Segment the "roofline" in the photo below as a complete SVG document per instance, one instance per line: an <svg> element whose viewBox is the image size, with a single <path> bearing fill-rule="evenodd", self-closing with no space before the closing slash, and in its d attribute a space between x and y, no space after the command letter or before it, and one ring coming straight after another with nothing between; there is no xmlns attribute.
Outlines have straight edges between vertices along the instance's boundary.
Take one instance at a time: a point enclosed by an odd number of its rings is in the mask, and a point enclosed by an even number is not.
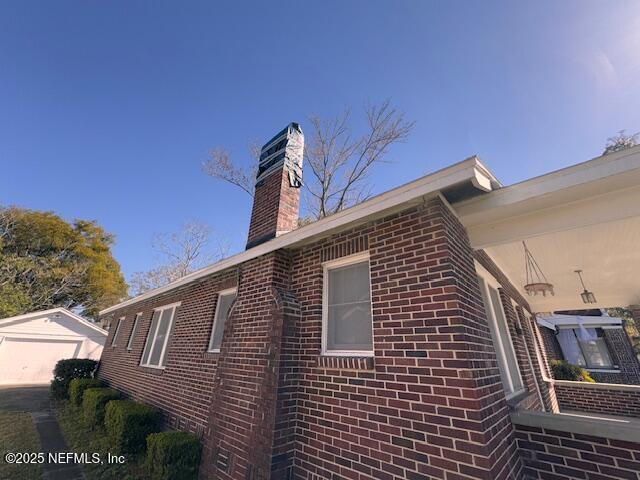
<svg viewBox="0 0 640 480"><path fill-rule="evenodd" d="M60 313L65 314L77 321L93 329L101 334L107 336L109 332L96 325L79 315L63 307L58 307L47 310L43 310L6 318L0 319L0 325L17 321L26 320L35 317L44 316L56 313Z"/></svg>
<svg viewBox="0 0 640 480"><path fill-rule="evenodd" d="M364 202L282 235L185 276L178 280L102 310L98 314L103 315L161 294L217 272L230 268L250 260L283 248L292 247L310 240L322 238L359 221L422 198L435 195L441 190L469 180L484 191L489 191L494 187L499 187L500 183L476 155L462 161L378 195Z"/></svg>

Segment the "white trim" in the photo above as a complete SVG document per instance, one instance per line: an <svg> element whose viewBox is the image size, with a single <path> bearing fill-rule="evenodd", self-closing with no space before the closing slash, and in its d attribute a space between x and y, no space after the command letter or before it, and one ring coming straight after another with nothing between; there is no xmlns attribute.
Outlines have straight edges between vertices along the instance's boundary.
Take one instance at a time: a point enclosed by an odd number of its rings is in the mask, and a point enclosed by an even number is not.
<svg viewBox="0 0 640 480"><path fill-rule="evenodd" d="M8 317L0 320L0 325L7 323L9 323L27 320L32 318L48 316L52 314L58 313L66 315L88 327L107 337L109 332L88 320L63 307L53 308L53 309L38 311L11 317Z"/></svg>
<svg viewBox="0 0 640 480"><path fill-rule="evenodd" d="M609 368L593 368L581 367L591 373L621 373L621 369Z"/></svg>
<svg viewBox="0 0 640 480"><path fill-rule="evenodd" d="M132 328L126 349L127 351L131 351L134 338L137 332L136 331L139 324L139 321L143 314L143 312L139 312L135 314Z"/></svg>
<svg viewBox="0 0 640 480"><path fill-rule="evenodd" d="M523 410L518 410L510 414L512 422L515 424L542 428L550 430L560 431L640 443L640 421L631 418L617 417L601 414L592 414L577 412L547 413Z"/></svg>
<svg viewBox="0 0 640 480"><path fill-rule="evenodd" d="M321 355L326 356L372 357L374 356L373 343L373 309L371 293L371 278L370 259L369 252L362 252L356 254L350 255L322 263L323 273L322 298L322 318L321 341ZM371 312L372 346L372 350L327 350L327 343L328 319L328 303L329 271L338 268L365 262L368 263L369 276L370 304Z"/></svg>
<svg viewBox="0 0 640 480"><path fill-rule="evenodd" d="M237 287L234 287L223 290L217 292L216 308L214 314L214 318L212 326L211 333L207 350L208 353L220 353L220 348L211 348L212 343L214 335L216 325L219 320L218 315L219 314L220 302L221 297L231 295L237 295Z"/></svg>
<svg viewBox="0 0 640 480"><path fill-rule="evenodd" d="M634 392L640 394L640 385L623 384L597 383L575 381L561 380L554 380L554 385L566 386L571 387L575 387L588 390L590 389L601 390L614 390Z"/></svg>
<svg viewBox="0 0 640 480"><path fill-rule="evenodd" d="M117 323L113 338L112 337L111 347L113 348L117 346L116 342L118 338L118 335L121 329L126 317L124 316L123 316L118 319L118 323Z"/></svg>
<svg viewBox="0 0 640 480"><path fill-rule="evenodd" d="M586 328L622 328L622 319L616 317L602 316L585 316L563 315L559 314L557 315L537 315L536 317L537 323L553 330L555 330L556 325L559 328L579 328L581 324Z"/></svg>
<svg viewBox="0 0 640 480"><path fill-rule="evenodd" d="M103 315L121 308L158 295L194 281L205 276L227 269L274 251L328 236L336 231L358 222L362 222L400 208L407 208L413 203L421 203L423 199L437 196L439 191L466 181L471 181L479 176L488 177L492 185L501 185L477 157L475 156L376 196L362 203L277 237L264 243L192 273L167 285L150 291L102 310L98 314Z"/></svg>
<svg viewBox="0 0 640 480"><path fill-rule="evenodd" d="M154 308L153 312L158 311L162 311L171 308L176 308L180 306L181 306L182 301L180 301L170 304L169 304Z"/></svg>
<svg viewBox="0 0 640 480"><path fill-rule="evenodd" d="M487 307L490 313L488 320L490 328L494 329L498 345L494 345L496 349L496 354L502 356L502 362L507 370L506 375L509 385L503 385L507 389L506 398L509 399L525 391L526 387L521 374L517 356L515 350L506 314L503 307L499 291L502 287L495 278L484 267L474 260L477 275L484 280L485 295L488 301ZM505 325L509 345L505 347L498 324L499 318L496 312L490 292L489 286L498 292L498 308L500 308ZM512 354L516 364L515 378L507 361L507 356L505 348L510 348ZM521 388L517 390L515 388L514 379L519 379ZM482 284L478 284L480 288L483 288Z"/></svg>

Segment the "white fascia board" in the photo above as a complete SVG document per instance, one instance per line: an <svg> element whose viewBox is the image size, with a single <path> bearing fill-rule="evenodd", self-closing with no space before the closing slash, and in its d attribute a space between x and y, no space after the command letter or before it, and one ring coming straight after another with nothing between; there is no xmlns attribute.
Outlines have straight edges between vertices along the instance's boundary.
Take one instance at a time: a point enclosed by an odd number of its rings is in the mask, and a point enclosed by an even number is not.
<svg viewBox="0 0 640 480"><path fill-rule="evenodd" d="M19 322L38 317L48 317L54 314L60 314L71 318L94 330L104 336L108 336L108 332L84 318L78 315L73 312L62 307L52 309L33 312L3 319L0 320L0 325L8 323Z"/></svg>
<svg viewBox="0 0 640 480"><path fill-rule="evenodd" d="M584 198L585 192L591 195L606 192L606 188L614 185L616 189L637 186L637 178L640 174L640 145L620 152L602 156L553 172L493 191L491 194L456 203L455 207L466 226L479 225L489 221L494 222L508 216L518 215L534 206L532 201L536 201L536 208L552 207L560 201L569 202ZM587 188L591 184L601 188L591 190Z"/></svg>
<svg viewBox="0 0 640 480"><path fill-rule="evenodd" d="M336 231L365 220L374 218L388 211L403 205L409 205L426 197L437 195L440 190L464 182L481 180L485 186L488 178L492 185L500 186L496 178L481 162L476 155L463 161L376 196L360 204L287 233L209 266L194 272L174 282L102 310L98 314L103 315L177 288L217 272L230 268L266 254L285 248L289 248L330 235Z"/></svg>

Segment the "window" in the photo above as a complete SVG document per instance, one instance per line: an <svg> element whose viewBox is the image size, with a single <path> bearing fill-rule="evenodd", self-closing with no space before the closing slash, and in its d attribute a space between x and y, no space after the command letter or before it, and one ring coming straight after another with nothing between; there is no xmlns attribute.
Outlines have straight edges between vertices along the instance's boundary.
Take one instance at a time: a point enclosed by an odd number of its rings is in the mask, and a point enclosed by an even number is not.
<svg viewBox="0 0 640 480"><path fill-rule="evenodd" d="M214 320L208 350L210 352L219 352L221 347L225 323L229 313L232 304L236 297L236 288L227 290L218 293L218 299L214 316Z"/></svg>
<svg viewBox="0 0 640 480"><path fill-rule="evenodd" d="M372 313L370 289L370 275L368 254L358 254L324 264L323 281L323 313L322 348L323 354L369 356L373 355L373 342Z"/></svg>
<svg viewBox="0 0 640 480"><path fill-rule="evenodd" d="M500 284L483 268L476 263L476 269L479 273L478 279L494 346L495 346L501 378L504 387L508 398L520 393L524 388L511 337L498 290Z"/></svg>
<svg viewBox="0 0 640 480"><path fill-rule="evenodd" d="M604 333L602 329L578 327L580 328L561 328L558 333L557 337L563 352L565 359L570 363L592 369L612 368L614 365L605 341L603 337Z"/></svg>
<svg viewBox="0 0 640 480"><path fill-rule="evenodd" d="M168 342L172 332L174 322L175 312L180 303L176 303L155 309L152 318L151 324L141 360L141 365L156 368L165 368L166 352Z"/></svg>
<svg viewBox="0 0 640 480"><path fill-rule="evenodd" d="M132 350L133 341L136 334L137 329L140 317L142 316L142 312L136 314L133 325L132 329L128 342L127 346L127 350Z"/></svg>
<svg viewBox="0 0 640 480"><path fill-rule="evenodd" d="M119 334L122 325L124 321L125 317L121 317L118 321L114 335L112 339L111 346L114 347L117 345L117 338Z"/></svg>

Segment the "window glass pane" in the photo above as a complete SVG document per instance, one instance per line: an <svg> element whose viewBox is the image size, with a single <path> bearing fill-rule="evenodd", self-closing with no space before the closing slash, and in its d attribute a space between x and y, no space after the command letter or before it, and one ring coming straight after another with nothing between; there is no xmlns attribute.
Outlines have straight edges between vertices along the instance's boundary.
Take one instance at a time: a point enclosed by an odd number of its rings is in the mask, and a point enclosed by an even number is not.
<svg viewBox="0 0 640 480"><path fill-rule="evenodd" d="M592 368L602 368L611 367L613 363L612 361L604 338L598 337L595 329L586 329L590 337L594 338L594 340L584 341L579 341L583 353L586 360L586 366Z"/></svg>
<svg viewBox="0 0 640 480"><path fill-rule="evenodd" d="M328 304L332 305L362 301L367 301L370 299L369 278L369 266L367 261L356 264L329 270L329 293Z"/></svg>
<svg viewBox="0 0 640 480"><path fill-rule="evenodd" d="M328 270L327 321L327 337L326 350L365 351L373 350L370 290L369 263L366 261L355 264Z"/></svg>
<svg viewBox="0 0 640 480"><path fill-rule="evenodd" d="M128 351L132 349L133 340L136 334L136 332L139 322L140 314L137 314L135 318L131 333L128 342L127 347Z"/></svg>
<svg viewBox="0 0 640 480"><path fill-rule="evenodd" d="M175 326L175 312L177 307L175 307L169 311L171 311L170 319L169 317L170 324L168 333L164 342L165 347L164 348L164 354L159 362L160 366L165 366L168 353L169 346Z"/></svg>
<svg viewBox="0 0 640 480"><path fill-rule="evenodd" d="M567 328L561 328L557 335L558 343L560 344L564 358L569 363L575 365L586 366L586 363L581 351L579 344L573 329Z"/></svg>
<svg viewBox="0 0 640 480"><path fill-rule="evenodd" d="M209 347L209 350L215 350L220 349L221 346L225 323L232 303L236 297L236 293L223 295L219 297L215 315L213 329Z"/></svg>
<svg viewBox="0 0 640 480"><path fill-rule="evenodd" d="M117 338L121 328L123 321L123 319L119 319L117 323L116 328L113 339L112 340L112 346L116 346Z"/></svg>
<svg viewBox="0 0 640 480"><path fill-rule="evenodd" d="M164 309L162 313L158 326L150 356L149 364L157 366L159 365L162 352L169 329L171 317L174 309Z"/></svg>
<svg viewBox="0 0 640 480"><path fill-rule="evenodd" d="M329 318L327 334L327 349L332 350L359 350L368 351L372 350L372 332L371 309L369 302L357 303L342 305L329 306Z"/></svg>
<svg viewBox="0 0 640 480"><path fill-rule="evenodd" d="M156 328L157 330L158 322L161 312L159 311L154 311L151 324L146 341L141 363L146 365L148 362L149 353L153 344Z"/></svg>
<svg viewBox="0 0 640 480"><path fill-rule="evenodd" d="M497 322L499 333L502 341L505 357L505 363L506 365L513 384L513 392L523 389L523 385L519 373L519 368L514 349L508 329L508 326L503 311L498 291L490 286L489 290L492 302L497 318Z"/></svg>

